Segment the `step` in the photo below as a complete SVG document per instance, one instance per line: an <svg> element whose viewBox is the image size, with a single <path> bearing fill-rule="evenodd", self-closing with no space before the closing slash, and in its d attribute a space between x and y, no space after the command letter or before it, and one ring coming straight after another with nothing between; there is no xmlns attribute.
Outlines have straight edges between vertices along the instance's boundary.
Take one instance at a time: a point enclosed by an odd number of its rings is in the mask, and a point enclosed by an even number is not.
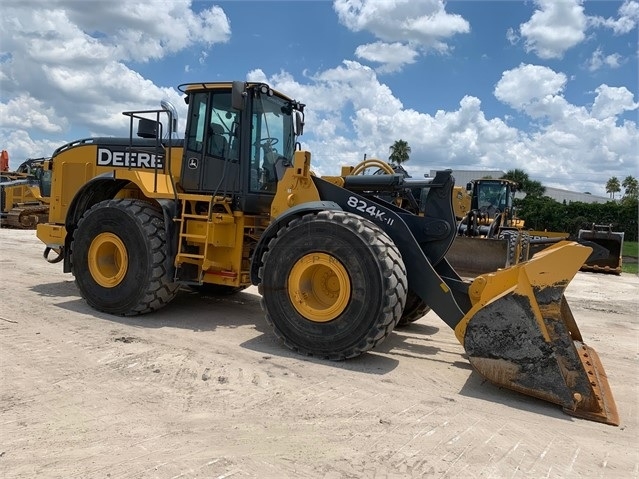
<svg viewBox="0 0 639 479"><path fill-rule="evenodd" d="M194 234L190 234L186 233L181 235L182 237L183 238L188 239L201 240L202 242L206 241L207 237L206 235Z"/></svg>
<svg viewBox="0 0 639 479"><path fill-rule="evenodd" d="M205 256L200 254L182 253L178 253L175 258L179 261L182 259L188 259L201 260L205 258Z"/></svg>
<svg viewBox="0 0 639 479"><path fill-rule="evenodd" d="M185 193L180 193L179 198L180 200L187 201L195 201L206 202L210 203L212 201L213 197L210 195L197 194L197 193L193 194Z"/></svg>
<svg viewBox="0 0 639 479"><path fill-rule="evenodd" d="M200 219L203 221L208 221L209 217L208 214L199 215L193 214L188 214L184 213L180 218L176 218L176 221L180 221L185 218L196 219Z"/></svg>

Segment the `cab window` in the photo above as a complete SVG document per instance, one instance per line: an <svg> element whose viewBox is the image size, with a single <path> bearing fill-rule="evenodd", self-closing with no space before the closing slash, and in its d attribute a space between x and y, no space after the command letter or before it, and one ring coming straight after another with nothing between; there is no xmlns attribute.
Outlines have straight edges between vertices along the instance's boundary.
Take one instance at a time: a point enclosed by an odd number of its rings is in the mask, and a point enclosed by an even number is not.
<svg viewBox="0 0 639 479"><path fill-rule="evenodd" d="M191 108L192 114L190 121L189 135L187 139L187 149L192 151L201 152L203 151L204 140L207 112L207 103L208 95L205 93L196 93L193 98L193 107Z"/></svg>
<svg viewBox="0 0 639 479"><path fill-rule="evenodd" d="M275 191L277 183L286 167L291 164L295 143L292 110L281 98L261 96L255 102L251 123L251 173L250 190L255 191Z"/></svg>

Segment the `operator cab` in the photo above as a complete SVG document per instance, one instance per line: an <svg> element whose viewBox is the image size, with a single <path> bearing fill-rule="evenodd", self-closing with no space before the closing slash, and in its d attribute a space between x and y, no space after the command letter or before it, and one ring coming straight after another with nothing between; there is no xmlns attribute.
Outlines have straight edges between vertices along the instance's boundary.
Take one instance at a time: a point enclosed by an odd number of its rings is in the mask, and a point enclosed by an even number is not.
<svg viewBox="0 0 639 479"><path fill-rule="evenodd" d="M500 180L477 180L475 183L476 193L473 197L473 201L477 201L477 205L471 207L485 214L490 218L494 218L496 214L507 212L512 210L512 205L514 189L508 181Z"/></svg>
<svg viewBox="0 0 639 479"><path fill-rule="evenodd" d="M248 213L268 213L278 181L282 176L284 169L292 165L293 155L303 124L303 105L273 90L265 84L234 82L230 83L182 84L179 89L187 95L185 100L189 106L180 184L186 193L205 194L232 198L232 208Z"/></svg>

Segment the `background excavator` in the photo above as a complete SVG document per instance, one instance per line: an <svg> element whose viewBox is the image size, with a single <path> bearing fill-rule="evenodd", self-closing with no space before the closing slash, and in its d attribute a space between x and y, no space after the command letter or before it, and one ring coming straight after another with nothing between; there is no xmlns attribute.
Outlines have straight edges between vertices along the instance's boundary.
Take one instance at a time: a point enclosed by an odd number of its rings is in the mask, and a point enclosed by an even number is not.
<svg viewBox="0 0 639 479"><path fill-rule="evenodd" d="M0 154L0 226L24 229L34 229L38 223L48 221L48 206L43 198L48 195L48 191L41 192L41 187L49 188L49 174L44 172L42 168L45 158L29 159L25 161L14 171L9 171L9 155L5 149Z"/></svg>
<svg viewBox="0 0 639 479"><path fill-rule="evenodd" d="M518 183L504 179L480 179L469 182L465 189L455 186L454 199L455 214L458 220L458 237L447 254L447 258L457 270L471 276L488 272L524 261L536 253L557 242L570 239L570 234L566 232L538 231L526 229L524 220L517 217L514 205L514 199ZM623 238L623 232L613 232L609 226L593 225L591 229L580 230L578 236L574 241L592 248L592 252L581 266L580 270L621 274Z"/></svg>
<svg viewBox="0 0 639 479"><path fill-rule="evenodd" d="M211 288L228 295L257 284L267 323L287 347L302 354L340 361L369 351L391 334L395 326L429 307L454 331L475 371L495 384L558 404L570 415L614 425L620 424L615 402L597 353L584 343L563 292L591 250L573 242L562 241L547 248L528 261L469 280L462 279L445 258L458 233L452 200L454 181L450 171L439 171L434 178L410 179L383 163L383 175L363 175L358 166L344 166L338 176L318 176L311 171L311 152L302 150L298 140L304 126L304 105L263 83L230 82L181 84L188 108L185 136L174 139L177 119L174 107L165 101L160 109L124 112L138 137L80 139L59 147L43 167L53 175L48 222L38 224L37 236L45 245L44 257L51 262L62 261L63 271L72 273L82 297L96 310L117 315L149 314L170 303L182 285Z"/></svg>

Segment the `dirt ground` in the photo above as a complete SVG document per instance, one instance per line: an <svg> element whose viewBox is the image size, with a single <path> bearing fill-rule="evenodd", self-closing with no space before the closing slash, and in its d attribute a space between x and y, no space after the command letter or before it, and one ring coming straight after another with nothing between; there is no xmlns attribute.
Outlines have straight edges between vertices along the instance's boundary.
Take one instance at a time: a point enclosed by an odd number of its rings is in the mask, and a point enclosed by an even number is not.
<svg viewBox="0 0 639 479"><path fill-rule="evenodd" d="M493 386L473 372L451 330L432 312L406 329L394 332L378 349L353 360L335 363L301 357L282 347L264 322L255 288L224 299L183 292L170 306L155 314L132 318L114 317L91 310L79 296L71 275L63 275L61 264L49 264L41 258L43 248L32 231L0 229L0 478L328 478L616 478L639 478L638 429L638 342L639 277L632 275L611 276L579 272L566 293L586 343L597 350L608 375L621 417L620 428L568 416L557 406Z"/></svg>

